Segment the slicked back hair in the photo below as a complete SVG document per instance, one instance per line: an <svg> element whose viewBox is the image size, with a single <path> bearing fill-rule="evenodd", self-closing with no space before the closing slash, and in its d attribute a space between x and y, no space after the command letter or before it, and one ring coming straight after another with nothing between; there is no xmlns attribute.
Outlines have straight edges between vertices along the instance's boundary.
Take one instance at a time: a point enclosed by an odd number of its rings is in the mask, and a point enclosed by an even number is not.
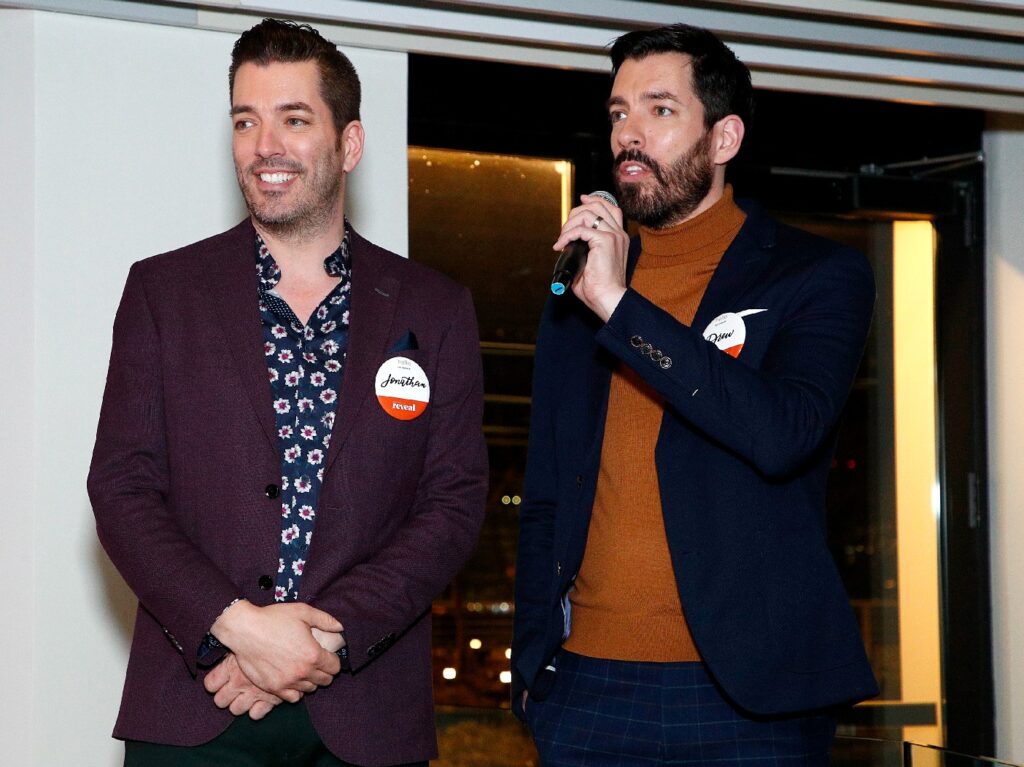
<svg viewBox="0 0 1024 767"><path fill-rule="evenodd" d="M229 98L232 94L237 69L245 62L267 67L270 63L297 63L315 60L320 76L319 93L329 107L339 140L344 129L351 121L360 119L361 86L355 68L347 57L311 26L290 21L267 18L242 34L234 44L229 72Z"/></svg>
<svg viewBox="0 0 1024 767"><path fill-rule="evenodd" d="M624 61L642 59L652 54L667 53L680 53L692 59L691 79L694 92L703 107L705 128L709 129L724 116L735 114L748 125L753 112L753 92L749 70L722 41L709 30L684 24L675 24L654 29L634 31L619 37L611 47L612 77L616 75Z"/></svg>

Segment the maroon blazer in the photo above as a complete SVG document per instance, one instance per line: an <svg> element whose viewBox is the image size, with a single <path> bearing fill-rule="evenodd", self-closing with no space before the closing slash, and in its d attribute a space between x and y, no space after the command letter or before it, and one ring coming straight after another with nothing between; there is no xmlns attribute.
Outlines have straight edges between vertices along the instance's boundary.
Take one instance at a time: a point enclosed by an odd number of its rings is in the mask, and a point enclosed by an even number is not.
<svg viewBox="0 0 1024 767"><path fill-rule="evenodd" d="M101 543L140 602L115 737L179 745L198 745L220 734L234 718L214 705L196 663L198 646L219 614L236 596L264 606L274 593L258 588L260 577L277 573L281 527L279 501L267 496L269 486L280 482L280 460L258 306L253 228L248 219L228 232L132 266L115 321L111 358L88 484ZM423 760L436 756L431 682L430 605L473 551L482 521L487 480L486 452L482 434L482 373L475 316L469 291L430 269L377 247L353 232L351 318L347 359L321 491L317 522L302 583L303 599L344 623L351 669L306 698L313 723L327 746L342 760L371 767ZM431 401L425 413L411 421L387 416L374 395L374 376L383 361L398 355L414 359L428 375Z"/></svg>

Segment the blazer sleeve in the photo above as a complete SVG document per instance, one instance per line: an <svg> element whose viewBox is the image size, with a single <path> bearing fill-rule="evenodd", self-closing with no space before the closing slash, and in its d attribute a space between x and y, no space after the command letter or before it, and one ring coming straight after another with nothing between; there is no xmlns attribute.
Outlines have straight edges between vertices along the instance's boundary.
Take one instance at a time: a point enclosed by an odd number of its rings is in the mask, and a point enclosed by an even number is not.
<svg viewBox="0 0 1024 767"><path fill-rule="evenodd" d="M94 511L99 539L113 562L142 605L157 620L194 675L200 645L217 616L240 593L210 559L184 534L169 504L169 475L165 433L159 331L148 303L140 265L134 265L130 271L115 320L110 361L88 481L88 490Z"/></svg>
<svg viewBox="0 0 1024 767"><path fill-rule="evenodd" d="M667 405L709 437L746 459L767 477L785 476L799 468L820 449L837 421L859 365L871 319L875 296L873 275L862 254L838 246L813 261L804 280L791 282L794 295L777 295L778 302L788 307L757 369L718 350L695 329L686 326L630 288L597 336L599 342L640 374L643 379L664 397ZM640 354L630 341L636 335L662 351L673 363L667 368Z"/></svg>
<svg viewBox="0 0 1024 767"><path fill-rule="evenodd" d="M313 605L337 617L344 624L348 669L355 672L385 651L424 614L474 551L484 516L488 480L487 455L482 429L483 403L483 378L477 324L469 291L464 288L454 303L449 325L440 342L436 380L431 390L430 421L425 458L408 520L372 558L355 566L312 599Z"/></svg>

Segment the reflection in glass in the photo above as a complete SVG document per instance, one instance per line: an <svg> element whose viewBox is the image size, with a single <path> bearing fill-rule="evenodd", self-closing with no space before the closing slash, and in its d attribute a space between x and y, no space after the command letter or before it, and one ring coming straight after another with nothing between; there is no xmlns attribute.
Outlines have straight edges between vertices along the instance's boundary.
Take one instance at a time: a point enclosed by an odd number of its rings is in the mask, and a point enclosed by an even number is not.
<svg viewBox="0 0 1024 767"><path fill-rule="evenodd" d="M416 147L408 151L410 178L410 258L431 265L471 288L479 321L485 378L485 429L490 457L490 488L486 519L477 552L433 608L435 697L439 704L492 708L509 706L509 650L513 611L513 585L519 509L528 430L533 351L537 326L546 297L554 255L551 248L570 205L572 166L568 161Z"/></svg>
<svg viewBox="0 0 1024 767"><path fill-rule="evenodd" d="M937 503L934 270L935 246L934 229L928 221L787 217L786 222L851 246L865 254L874 268L877 291L875 316L862 364L842 418L827 495L827 527L830 548L851 598L874 671L880 682L881 695L840 728L841 733L943 745L942 725Z"/></svg>
<svg viewBox="0 0 1024 767"><path fill-rule="evenodd" d="M485 427L491 464L491 484L486 520L478 551L434 606L434 675L443 765L526 765L536 758L526 734L506 712L516 543L528 429L533 347L555 254L550 249L571 202L572 165L562 160L410 147L410 258L436 267L472 289L479 320L486 386ZM878 297L874 322L863 361L841 423L828 489L827 529L830 548L849 593L882 693L879 700L861 707L839 733L884 738L895 746L848 739L837 744L836 764L901 764L903 738L941 743L937 607L908 612L922 605L936 605L938 551L927 525L934 531L934 412L934 362L909 361L897 350L914 325L917 343L930 347L934 324L934 243L913 257L918 261L900 279L918 284L917 295L896 285L895 261L911 258L898 247L899 229L891 220L787 217L787 222L849 245L866 254L875 270ZM924 404L921 424L900 428L899 402ZM920 455L921 471L909 481L897 460L908 452ZM911 384L901 373L909 365L920 369ZM904 728L911 721L924 727Z"/></svg>

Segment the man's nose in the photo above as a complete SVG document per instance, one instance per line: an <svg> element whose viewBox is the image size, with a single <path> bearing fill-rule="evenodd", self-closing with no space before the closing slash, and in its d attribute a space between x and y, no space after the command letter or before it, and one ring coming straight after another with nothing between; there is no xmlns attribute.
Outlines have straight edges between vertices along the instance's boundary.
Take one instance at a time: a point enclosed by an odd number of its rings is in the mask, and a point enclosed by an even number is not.
<svg viewBox="0 0 1024 767"><path fill-rule="evenodd" d="M258 156L265 158L284 154L284 147L278 132L274 126L263 124L258 129L257 140L255 146L255 151Z"/></svg>
<svg viewBox="0 0 1024 767"><path fill-rule="evenodd" d="M642 127L639 120L631 115L627 115L619 124L616 134L616 140L619 146L624 149L631 148L642 148L644 141Z"/></svg>

